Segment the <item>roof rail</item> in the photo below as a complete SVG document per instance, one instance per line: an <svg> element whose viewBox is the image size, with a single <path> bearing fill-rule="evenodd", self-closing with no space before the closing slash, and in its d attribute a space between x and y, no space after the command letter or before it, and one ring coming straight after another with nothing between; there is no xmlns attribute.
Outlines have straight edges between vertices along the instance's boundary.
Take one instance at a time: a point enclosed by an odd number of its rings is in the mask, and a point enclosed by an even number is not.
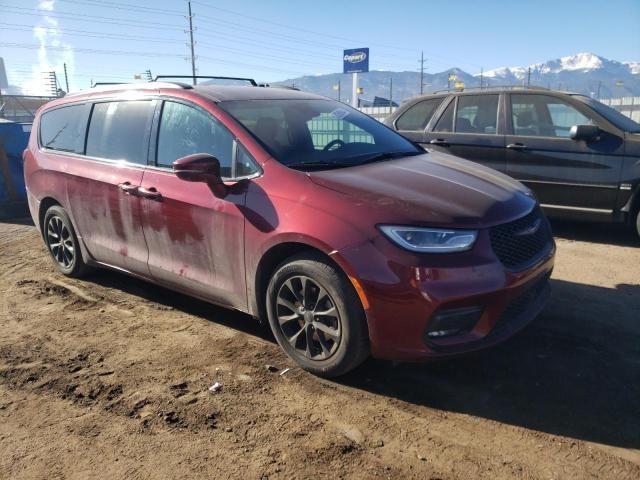
<svg viewBox="0 0 640 480"><path fill-rule="evenodd" d="M488 86L486 85L481 87L466 87L462 89L451 88L447 89L438 90L431 93L458 92L468 91L491 90L536 90L551 91L552 89L544 87L538 86L528 85L492 85Z"/></svg>
<svg viewBox="0 0 640 480"><path fill-rule="evenodd" d="M106 82L95 82L91 88L77 91L65 94L68 96L75 96L89 93L114 91L126 89L129 87L133 87L140 90L151 90L161 88L184 88L182 89L192 88L192 86L187 84L180 84L176 82L150 82L128 83Z"/></svg>
<svg viewBox="0 0 640 480"><path fill-rule="evenodd" d="M154 82L160 79L174 78L179 79L193 79L191 80L200 79L228 80L244 81L249 83L253 86L258 86L255 80L251 78L235 77L219 76L181 75L159 75L154 78Z"/></svg>

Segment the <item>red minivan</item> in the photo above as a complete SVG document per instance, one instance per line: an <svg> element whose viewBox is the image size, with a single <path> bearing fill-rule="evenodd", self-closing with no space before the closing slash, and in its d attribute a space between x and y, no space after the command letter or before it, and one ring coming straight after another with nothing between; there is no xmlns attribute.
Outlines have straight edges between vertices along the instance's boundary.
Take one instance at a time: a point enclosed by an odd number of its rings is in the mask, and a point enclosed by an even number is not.
<svg viewBox="0 0 640 480"><path fill-rule="evenodd" d="M50 102L38 111L24 160L30 211L57 266L64 275L80 276L92 267L107 267L267 320L281 348L305 369L323 376L340 376L358 365L370 354L381 359L416 360L454 355L494 345L522 328L540 312L548 296L548 284L556 248L547 221L530 191L519 183L495 171L446 154L424 151L381 123L344 104L323 97L285 88L231 85L191 86L169 82L98 87Z"/></svg>

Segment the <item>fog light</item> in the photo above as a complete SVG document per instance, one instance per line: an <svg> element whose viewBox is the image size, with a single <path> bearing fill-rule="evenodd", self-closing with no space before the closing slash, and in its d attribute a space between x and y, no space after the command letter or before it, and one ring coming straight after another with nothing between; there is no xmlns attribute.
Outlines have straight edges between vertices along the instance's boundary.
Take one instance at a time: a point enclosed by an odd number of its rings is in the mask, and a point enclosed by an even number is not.
<svg viewBox="0 0 640 480"><path fill-rule="evenodd" d="M464 307L466 308L449 309L440 311L435 314L429 323L425 333L427 337L433 339L447 337L469 332L475 325L479 319L482 313L482 307Z"/></svg>

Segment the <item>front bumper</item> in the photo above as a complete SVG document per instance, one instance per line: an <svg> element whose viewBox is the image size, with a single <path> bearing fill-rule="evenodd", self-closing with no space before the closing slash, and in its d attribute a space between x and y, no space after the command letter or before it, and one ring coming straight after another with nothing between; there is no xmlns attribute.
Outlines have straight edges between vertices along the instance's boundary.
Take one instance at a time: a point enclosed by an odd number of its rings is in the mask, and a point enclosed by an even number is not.
<svg viewBox="0 0 640 480"><path fill-rule="evenodd" d="M401 250L382 236L369 243L352 247L339 253L352 268L365 296L368 306L365 310L368 324L372 355L378 358L401 360L422 360L460 354L488 347L507 339L532 321L542 310L549 295L548 280L554 265L555 245L525 270L514 272L507 270L493 252L487 231L480 233L473 250L454 254L417 255ZM437 338L428 337L429 326L438 312L479 309L480 313L470 328L454 335Z"/></svg>

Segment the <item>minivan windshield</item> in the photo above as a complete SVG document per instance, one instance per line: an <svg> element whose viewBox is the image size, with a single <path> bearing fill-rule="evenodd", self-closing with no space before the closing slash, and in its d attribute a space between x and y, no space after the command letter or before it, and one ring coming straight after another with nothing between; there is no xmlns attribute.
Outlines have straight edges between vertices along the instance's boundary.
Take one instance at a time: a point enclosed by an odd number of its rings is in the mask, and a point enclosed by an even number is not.
<svg viewBox="0 0 640 480"><path fill-rule="evenodd" d="M640 133L640 125L638 123L614 109L598 101L583 95L575 95L575 97L590 107L614 125L624 131L632 133Z"/></svg>
<svg viewBox="0 0 640 480"><path fill-rule="evenodd" d="M293 99L263 100L242 100L221 102L218 105L230 114L258 139L274 158L283 164L295 169L326 169L347 167L406 156L424 154L423 150L379 122L346 105L327 99Z"/></svg>

